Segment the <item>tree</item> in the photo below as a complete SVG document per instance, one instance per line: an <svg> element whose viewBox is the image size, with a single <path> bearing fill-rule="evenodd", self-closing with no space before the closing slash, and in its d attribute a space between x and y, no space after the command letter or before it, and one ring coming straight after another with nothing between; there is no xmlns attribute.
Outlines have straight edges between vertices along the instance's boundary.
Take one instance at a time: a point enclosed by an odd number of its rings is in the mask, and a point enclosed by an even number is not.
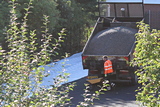
<svg viewBox="0 0 160 107"><path fill-rule="evenodd" d="M37 46L36 39L37 41L35 30L28 30L27 27L27 18L30 12L32 1L30 1L28 7L24 9L26 10L26 15L25 13L23 19L20 24L17 21L17 13L16 8L15 10L17 4L12 0L11 5L12 7L9 28L6 33L7 37L7 41L9 46L9 50L7 51L1 49L3 48L0 48L0 81L1 88L0 86L0 92L1 96L0 97L1 105L5 107L12 106L18 107L40 106L65 106L71 100L68 96L68 91L74 86L68 84L67 86L61 87L61 89L58 88L58 85L65 81L65 79L69 75L63 72L62 73L63 76L59 76L53 80L54 86L47 87L43 86L40 85L42 81L45 76L48 76L48 71L46 71L44 67L50 59L50 57L55 49L59 44L58 42L62 42L62 37L64 34L64 32L59 33L59 38L55 44L50 44L50 43L52 36L49 32L48 34L49 29L47 28L48 22L49 24L48 16L44 15L43 20L43 26L42 36L42 40L41 38L42 44L40 45L39 46L41 50L37 51ZM57 79L58 83L56 81Z"/></svg>
<svg viewBox="0 0 160 107"><path fill-rule="evenodd" d="M150 107L159 107L160 105L160 71L160 49L160 30L152 29L152 31L148 25L142 22L138 24L139 29L139 33L136 34L137 42L134 55L135 55L134 62L135 65L138 65L139 69L140 68L136 73L139 78L139 82L142 86L137 90L138 92L136 96L137 100L143 103L141 104Z"/></svg>
<svg viewBox="0 0 160 107"><path fill-rule="evenodd" d="M0 3L0 10L1 8L0 15L0 46L1 44L3 48L6 49L7 48L5 44L6 44L5 39L5 35L3 34L4 32L5 27L8 25L9 21L9 11L8 2L4 0L2 0Z"/></svg>
<svg viewBox="0 0 160 107"><path fill-rule="evenodd" d="M62 28L66 28L66 34L65 41L62 46L60 51L58 52L62 55L64 55L66 51L67 52L72 54L78 52L82 51L82 49L84 46L88 36L88 32L91 26L93 26L93 22L97 21L94 19L96 18L95 13L97 10L97 5L96 0L90 0L85 3L81 2L82 1L68 0L33 0L32 5L34 8L31 9L32 12L28 15L28 20L27 22L28 30L32 30L37 29L35 33L37 34L36 37L38 38L37 41L40 45L41 43L40 39L43 38L39 35L41 35L41 30L44 30L40 27L44 24L42 24L42 19L41 15L45 14L50 17L49 18L50 23L48 23L49 32L53 34L56 39L58 39L58 35L54 35L60 32ZM4 39L5 39L5 35L3 33L3 29L7 27L9 22L9 10L10 10L8 6L9 4L9 0L3 0L1 3L0 7L1 9L0 22L2 22L0 26L1 30L0 31L0 38L3 49L7 49L7 44ZM26 8L29 1L30 0L15 0L15 3L17 3L16 7L17 15L17 23L21 23L26 11L24 8ZM54 43L55 41L53 38L52 42Z"/></svg>
<svg viewBox="0 0 160 107"><path fill-rule="evenodd" d="M71 54L82 51L82 49L84 46L84 38L86 41L86 29L90 29L90 28L95 20L95 16L92 14L94 14L96 9L95 10L95 7L93 11L93 7L97 6L94 4L96 3L95 1L91 1L86 4L81 3L77 2L74 0L57 0L57 8L60 12L60 16L59 25L60 29L62 28L66 28L66 32L67 36L65 37L65 41L62 46L62 53L67 52L71 53Z"/></svg>
<svg viewBox="0 0 160 107"><path fill-rule="evenodd" d="M9 26L6 32L7 40L9 47L8 51L3 50L0 46L0 82L1 88L0 86L0 91L1 97L0 95L1 106L8 107L26 107L35 106L42 107L69 106L70 102L69 91L73 89L74 83L65 84L60 87L61 83L65 83L67 79L68 74L62 71L56 78L53 78L53 86L41 86L42 81L44 77L49 75L48 71L45 70L45 65L46 67L47 62L51 60L50 56L51 56L59 44L59 42L63 42L62 37L63 39L64 31L63 29L59 34L59 39L56 39L57 43L51 43L52 35L48 31L50 30L47 28L48 22L49 24L48 16L44 15L43 18L43 25L42 38L41 40L42 42L40 46L39 44L40 50L37 51L37 45L36 30L28 30L27 21L28 16L32 7L32 1L33 0L29 1L28 7L24 8L26 12L22 18L23 20L19 22L17 15L18 15L16 10L17 4L12 0L11 3L11 13ZM85 99L84 103L82 102L78 107L88 106L88 103L92 105L93 100L99 96L100 92L96 90L96 94L91 95L87 94L84 94ZM104 87L101 88L100 91L102 91ZM88 96L91 97L92 98L88 98Z"/></svg>
<svg viewBox="0 0 160 107"><path fill-rule="evenodd" d="M56 26L58 22L59 15L59 11L56 9L56 5L58 5L53 1L55 0L33 0L32 5L34 8L29 9L32 11L28 16L27 20L27 28L28 30L32 30L37 29L35 33L38 34L35 36L39 39L36 40L40 43L39 44L41 43L40 39L43 37L39 35L43 34L40 32L45 29L41 28L42 24L43 26L43 18L40 16L43 16L43 14L47 15L50 23L49 22L47 26L49 29L50 27L49 32L52 33ZM21 23L26 12L25 8L29 7L28 6L28 2L31 0L15 0L16 5L16 9L15 10L17 14L17 20L15 20L19 23ZM0 25L1 30L8 26L9 22L8 15L9 17L9 9L8 4L9 6L9 1L2 1L2 4L0 5L3 11L1 11L2 14L0 16L1 17L0 21L4 22ZM5 38L5 35L3 35L3 31L2 30L0 31L1 37L3 39L1 39L3 43L2 42L3 47L7 47L5 42L3 42Z"/></svg>

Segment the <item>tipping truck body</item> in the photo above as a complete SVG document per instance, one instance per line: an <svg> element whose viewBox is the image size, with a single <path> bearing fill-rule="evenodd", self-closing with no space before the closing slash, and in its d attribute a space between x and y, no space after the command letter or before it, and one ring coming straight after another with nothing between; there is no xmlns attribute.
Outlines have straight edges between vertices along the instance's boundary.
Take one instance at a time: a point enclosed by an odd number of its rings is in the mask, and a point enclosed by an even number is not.
<svg viewBox="0 0 160 107"><path fill-rule="evenodd" d="M143 3L141 2L118 3L116 2L98 2L99 8L99 17L90 36L83 50L82 55L82 61L83 67L84 69L88 69L88 73L87 80L89 83L94 84L101 82L103 79L104 71L104 67L103 65L104 63L102 59L103 56L108 56L109 60L113 61L112 62L113 72L114 70L112 77L110 81L115 82L128 82L134 85L137 81L136 75L134 73L136 69L136 67L130 66L129 62L134 58L133 54L135 46L135 42L136 40L135 35L138 31L137 27L136 26L136 22L139 22L143 20Z"/></svg>

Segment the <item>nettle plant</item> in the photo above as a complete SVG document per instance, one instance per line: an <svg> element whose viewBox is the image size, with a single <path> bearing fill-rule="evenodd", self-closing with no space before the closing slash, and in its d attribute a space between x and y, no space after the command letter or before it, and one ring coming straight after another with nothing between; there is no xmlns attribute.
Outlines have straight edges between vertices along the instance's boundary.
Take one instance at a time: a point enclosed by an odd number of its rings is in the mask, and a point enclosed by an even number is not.
<svg viewBox="0 0 160 107"><path fill-rule="evenodd" d="M148 25L142 22L138 23L139 31L136 35L137 40L136 45L135 51L134 55L135 55L134 61L133 63L139 66L140 69L136 72L136 73L139 78L139 82L141 85L137 91L138 92L136 96L137 100L143 103L141 104L150 107L159 107L160 105L160 30L153 29L152 31Z"/></svg>
<svg viewBox="0 0 160 107"><path fill-rule="evenodd" d="M59 88L59 84L65 83L69 74L65 73L66 72L60 71L62 76L58 76L52 80L54 85L49 87L41 86L42 81L44 77L49 75L48 71L46 71L44 66L50 61L51 61L50 57L56 55L52 53L56 53L57 48L63 40L62 40L65 34L63 29L59 34L59 38L54 41L58 41L55 44L51 43L52 38L53 39L52 35L48 32L49 28L48 30L47 26L49 22L48 20L48 16L44 15L43 18L43 27L41 43L40 45L35 41L37 41L36 34L36 30L32 31L27 29L27 17L30 11L29 10L31 7L32 1L30 1L27 8L25 8L26 13L24 15L22 23L18 23L17 19L16 8L16 3L12 0L11 2L11 6L12 8L10 12L11 13L10 20L10 24L9 28L6 32L8 45L9 49L6 51L1 48L0 55L0 86L1 84L0 91L0 105L5 107L17 107L42 106L42 107L46 106L50 107L51 106L63 106L69 104L70 100L68 96L68 92L72 89L74 85L72 84L68 84L67 87L63 87ZM60 78L64 80L65 81L58 82L54 82Z"/></svg>

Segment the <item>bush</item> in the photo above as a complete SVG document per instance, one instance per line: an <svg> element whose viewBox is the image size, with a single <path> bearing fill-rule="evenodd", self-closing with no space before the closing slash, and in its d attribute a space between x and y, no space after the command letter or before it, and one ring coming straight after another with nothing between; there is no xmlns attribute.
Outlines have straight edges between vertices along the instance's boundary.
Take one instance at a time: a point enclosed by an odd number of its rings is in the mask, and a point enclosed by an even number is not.
<svg viewBox="0 0 160 107"><path fill-rule="evenodd" d="M58 84L60 84L66 81L62 81L60 82L55 84L54 87L47 87L41 86L41 83L44 77L44 76L48 76L48 71L45 70L44 65L46 65L50 60L50 56L52 55L56 48L62 40L64 33L63 29L62 31L59 35L59 39L57 40L56 44L51 44L50 42L52 38L52 35L48 33L48 27L47 29L48 21L48 17L44 14L43 21L43 25L44 30L42 33L42 37L41 41L44 42L39 46L41 50L37 50L37 47L35 30L32 31L27 29L27 18L29 13L29 9L31 8L32 1L30 1L28 6L29 7L25 8L26 12L23 19L22 23L18 23L17 20L17 15L15 9L16 5L13 0L11 5L12 5L10 24L9 28L6 33L9 46L9 51L5 51L1 49L0 53L1 57L0 56L1 60L0 79L1 79L0 84L1 86L0 91L1 95L0 99L2 107L3 106L12 106L16 107L21 106L21 107L36 106L62 106L67 104L71 100L68 96L68 92L74 85L71 84L66 87L62 87L60 91L58 88ZM61 77L55 77L58 78L64 78L68 76L69 75L62 72L63 76ZM53 82L55 82L54 79Z"/></svg>
<svg viewBox="0 0 160 107"><path fill-rule="evenodd" d="M134 62L132 62L140 68L136 73L139 77L139 82L142 86L137 90L138 92L136 96L137 100L143 103L141 104L150 107L159 107L160 105L160 66L160 30L152 29L152 31L148 25L142 22L138 24L139 29L139 33L136 34L137 41L134 55L135 55Z"/></svg>
<svg viewBox="0 0 160 107"><path fill-rule="evenodd" d="M30 12L32 0L29 3L27 8L25 8L26 12L20 24L17 20L16 5L15 0L12 0L11 5L12 8L10 12L11 12L10 20L9 29L6 30L7 39L9 50L7 51L0 49L0 81L0 94L1 94L0 98L1 106L8 107L28 107L33 106L44 107L49 106L47 107L54 106L69 106L71 103L71 99L69 96L69 91L72 90L76 83L70 83L62 85L61 84L66 82L69 74L65 73L64 71L60 71L60 73L57 77L53 78L53 86L43 86L41 85L43 78L49 75L48 71L45 68L46 64L51 60L50 56L55 56L57 52L55 50L59 44L59 42L63 42L64 29L58 34L59 38L55 40L56 42L55 44L51 43L52 38L53 40L52 34L48 33L49 29L48 30L47 26L49 22L48 19L49 17L45 15L43 17L43 26L44 31L42 31L42 37L41 41L42 43L40 46L37 42L36 34L36 30L31 30L27 29L27 18ZM84 94L85 98L84 102L77 106L81 107L88 106L89 104L93 104L93 99L97 98L100 94L100 91L105 90L103 86L98 92L97 90L95 94L88 96L88 94Z"/></svg>

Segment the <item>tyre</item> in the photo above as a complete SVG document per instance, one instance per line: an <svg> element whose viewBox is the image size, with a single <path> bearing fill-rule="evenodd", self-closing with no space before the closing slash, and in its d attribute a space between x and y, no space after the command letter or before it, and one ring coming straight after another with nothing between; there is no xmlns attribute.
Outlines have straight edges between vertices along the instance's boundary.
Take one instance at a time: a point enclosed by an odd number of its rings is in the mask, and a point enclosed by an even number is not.
<svg viewBox="0 0 160 107"><path fill-rule="evenodd" d="M129 84L134 85L138 84L138 78L136 74L135 75L136 67L131 67L130 70L131 79L131 83Z"/></svg>
<svg viewBox="0 0 160 107"><path fill-rule="evenodd" d="M135 73L131 80L131 85L134 85L138 84L138 78L136 74Z"/></svg>

